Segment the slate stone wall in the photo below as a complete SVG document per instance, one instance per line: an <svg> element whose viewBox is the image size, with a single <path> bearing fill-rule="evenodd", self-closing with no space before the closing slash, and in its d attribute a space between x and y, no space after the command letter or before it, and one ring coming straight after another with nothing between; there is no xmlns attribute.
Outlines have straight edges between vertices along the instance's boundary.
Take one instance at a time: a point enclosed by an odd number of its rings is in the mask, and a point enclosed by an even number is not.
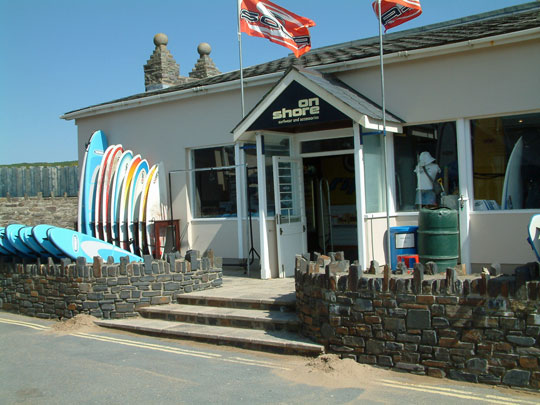
<svg viewBox="0 0 540 405"><path fill-rule="evenodd" d="M453 268L438 276L424 276L420 268L415 269L414 275L392 275L388 269L381 275L364 274L355 266L350 266L347 271L338 271L348 266L333 264L323 267L297 256L295 277L298 314L302 324L302 333L325 346L328 351L364 363L430 376L491 384L497 384L540 389L540 287L537 262L517 270L516 276L502 276L491 278L487 275L457 277Z"/></svg>
<svg viewBox="0 0 540 405"><path fill-rule="evenodd" d="M78 207L78 197L43 197L40 195L36 197L16 197L0 198L0 226L5 226L16 223L30 226L34 226L40 224L48 224L59 227L74 229L77 221Z"/></svg>
<svg viewBox="0 0 540 405"><path fill-rule="evenodd" d="M70 318L81 313L87 314L106 319L113 319L137 316L137 310L141 307L175 302L178 295L196 290L219 287L222 283L221 259L212 257L192 258L188 260L171 255L167 261L153 261L149 256L145 263L130 263L126 260L118 264L105 263L99 258L90 265L83 259L73 263L67 259L56 265L51 259L47 264L34 263L29 264L4 261L0 261L0 309L41 318Z"/></svg>

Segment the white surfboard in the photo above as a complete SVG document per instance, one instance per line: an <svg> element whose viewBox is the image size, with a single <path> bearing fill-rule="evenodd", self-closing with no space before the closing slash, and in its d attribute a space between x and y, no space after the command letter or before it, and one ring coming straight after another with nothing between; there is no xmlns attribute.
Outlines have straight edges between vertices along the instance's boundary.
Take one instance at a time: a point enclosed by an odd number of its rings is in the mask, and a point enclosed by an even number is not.
<svg viewBox="0 0 540 405"><path fill-rule="evenodd" d="M115 145L114 149L111 152L103 179L102 194L102 208L101 215L103 239L110 243L112 239L110 229L110 209L112 185L113 177L116 171L122 155L123 149L122 145Z"/></svg>
<svg viewBox="0 0 540 405"><path fill-rule="evenodd" d="M523 208L523 187L521 173L521 169L523 153L523 141L521 136L514 146L506 168L501 205L503 209L519 209Z"/></svg>
<svg viewBox="0 0 540 405"><path fill-rule="evenodd" d="M138 234L140 198L146 182L147 175L149 168L148 163L144 158L138 164L130 186L128 197L127 224L128 224L128 239L130 242L130 251L136 254L140 255L140 246Z"/></svg>
<svg viewBox="0 0 540 405"><path fill-rule="evenodd" d="M167 191L165 181L165 175L164 166L162 162L160 162L151 179L146 204L146 236L150 252L157 258L162 257L164 249L166 235L159 235L160 241L160 252L156 251L156 241L154 235L154 222L156 221L168 219L168 214Z"/></svg>
<svg viewBox="0 0 540 405"><path fill-rule="evenodd" d="M95 214L94 233L97 238L103 240L102 225L102 204L103 182L106 171L111 153L115 146L116 145L111 145L105 150L101 164L100 171L98 176L96 185L95 204Z"/></svg>
<svg viewBox="0 0 540 405"><path fill-rule="evenodd" d="M531 219L529 223L528 230L528 237L527 239L531 246L536 256L538 261L540 262L540 214L535 214Z"/></svg>
<svg viewBox="0 0 540 405"><path fill-rule="evenodd" d="M157 170L158 165L153 165L150 170L146 178L144 188L141 194L140 204L139 211L139 243L141 250L142 254L149 254L146 230L146 214L147 200L150 184L155 171Z"/></svg>
<svg viewBox="0 0 540 405"><path fill-rule="evenodd" d="M118 216L119 230L120 247L125 250L129 250L128 223L128 217L129 191L137 167L140 161L142 160L140 155L136 155L131 161L123 182L119 198L119 212Z"/></svg>
<svg viewBox="0 0 540 405"><path fill-rule="evenodd" d="M112 180L112 188L110 193L111 203L110 205L109 220L111 236L111 242L120 247L119 230L119 220L120 196L123 183L128 169L133 158L133 153L129 150L125 150L122 154L116 171Z"/></svg>

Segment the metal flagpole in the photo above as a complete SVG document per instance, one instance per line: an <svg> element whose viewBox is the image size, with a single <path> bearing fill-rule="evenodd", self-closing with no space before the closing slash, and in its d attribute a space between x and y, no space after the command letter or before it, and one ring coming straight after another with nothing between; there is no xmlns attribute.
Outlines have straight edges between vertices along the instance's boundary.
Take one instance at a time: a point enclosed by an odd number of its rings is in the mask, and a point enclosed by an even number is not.
<svg viewBox="0 0 540 405"><path fill-rule="evenodd" d="M240 74L241 101L241 105L242 117L243 119L245 115L244 100L244 93L243 72L242 49L241 31L240 24L240 5L242 0L237 0L237 7L238 29L238 34L239 52Z"/></svg>
<svg viewBox="0 0 540 405"><path fill-rule="evenodd" d="M387 234L387 247L388 261L391 262L391 243L390 228L389 207L389 203L388 180L387 175L388 161L386 143L386 122L385 99L384 73L383 56L382 24L381 5L381 0L377 0L378 4L379 28L380 61L381 81L382 105L383 131L383 143L384 165L384 171L386 203L386 212Z"/></svg>

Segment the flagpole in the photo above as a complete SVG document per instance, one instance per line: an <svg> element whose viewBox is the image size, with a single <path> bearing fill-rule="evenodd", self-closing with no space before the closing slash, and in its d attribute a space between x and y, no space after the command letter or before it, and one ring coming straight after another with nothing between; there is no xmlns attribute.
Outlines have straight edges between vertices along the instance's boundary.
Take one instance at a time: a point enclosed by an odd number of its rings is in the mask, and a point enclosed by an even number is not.
<svg viewBox="0 0 540 405"><path fill-rule="evenodd" d="M244 85L243 78L242 43L241 37L240 18L240 6L241 0L237 0L237 12L238 26L238 30L237 35L238 33L239 53L240 75L241 100L241 105L242 119L245 115L244 98Z"/></svg>
<svg viewBox="0 0 540 405"><path fill-rule="evenodd" d="M388 161L386 143L387 139L386 134L386 121L385 98L384 73L383 54L382 25L381 0L377 0L378 6L379 34L380 56L381 87L382 101L383 136L384 171L384 172L386 203L386 214L387 236L386 240L387 244L388 260L391 264L391 242L390 229L389 206L388 179L387 169L388 167Z"/></svg>

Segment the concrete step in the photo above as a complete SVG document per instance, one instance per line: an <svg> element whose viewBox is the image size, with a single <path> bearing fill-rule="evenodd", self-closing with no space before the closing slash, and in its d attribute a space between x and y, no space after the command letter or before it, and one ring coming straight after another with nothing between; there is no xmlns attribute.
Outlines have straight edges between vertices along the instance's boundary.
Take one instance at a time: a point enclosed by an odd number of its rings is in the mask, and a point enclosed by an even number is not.
<svg viewBox="0 0 540 405"><path fill-rule="evenodd" d="M249 309L242 309L218 306L209 306L174 304L146 307L138 310L139 314L146 318L153 319L160 319L172 321L221 326L263 330L270 331L278 331L285 330L291 332L297 332L299 329L299 321L296 313L271 310Z"/></svg>
<svg viewBox="0 0 540 405"><path fill-rule="evenodd" d="M316 344L305 338L301 337L297 334L285 331L270 331L187 323L138 317L115 320L98 320L94 322L100 326L147 334L165 337L187 339L239 347L253 350L268 351L278 353L312 356L316 356L324 351L324 346Z"/></svg>
<svg viewBox="0 0 540 405"><path fill-rule="evenodd" d="M204 293L198 294L188 293L190 294L185 294L179 295L177 299L179 304L205 306L221 307L243 309L269 310L285 312L295 312L296 306L296 301L288 298L284 299L276 298L254 298L232 297L225 297L206 295Z"/></svg>

